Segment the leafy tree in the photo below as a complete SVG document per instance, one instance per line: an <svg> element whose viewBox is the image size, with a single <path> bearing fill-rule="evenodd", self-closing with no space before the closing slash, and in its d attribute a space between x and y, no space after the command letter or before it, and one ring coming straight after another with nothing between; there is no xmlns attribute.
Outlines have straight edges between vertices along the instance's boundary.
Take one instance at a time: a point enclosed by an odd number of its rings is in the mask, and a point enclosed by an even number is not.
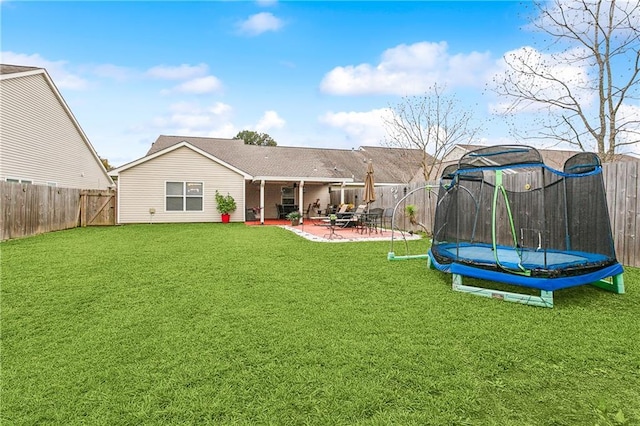
<svg viewBox="0 0 640 426"><path fill-rule="evenodd" d="M241 130L235 137L235 139L240 139L244 140L244 143L249 145L270 146L277 146L277 142L269 135L265 133L259 133L255 131L247 130Z"/></svg>
<svg viewBox="0 0 640 426"><path fill-rule="evenodd" d="M109 163L108 159L100 157L100 160L103 165L107 171L114 169L114 167Z"/></svg>
<svg viewBox="0 0 640 426"><path fill-rule="evenodd" d="M640 2L617 0L565 0L537 1L532 2L534 13L530 20L531 26L543 34L544 46L539 49L529 47L520 49L505 56L506 70L496 81L495 91L508 99L503 111L507 117L528 112L533 114L532 129L520 129L511 131L518 139L539 139L572 146L577 149L597 152L604 161L610 160L624 146L636 144L640 141L640 110L637 101L640 96Z"/></svg>
<svg viewBox="0 0 640 426"><path fill-rule="evenodd" d="M400 103L390 107L390 116L382 119L387 135L385 142L389 146L411 149L417 149L422 151L421 167L425 181L429 181L433 176L433 172L437 171L443 157L455 144L470 144L480 128L473 125L473 115L471 111L463 108L455 95L446 95L442 93L443 89L436 84L425 95L403 97Z"/></svg>

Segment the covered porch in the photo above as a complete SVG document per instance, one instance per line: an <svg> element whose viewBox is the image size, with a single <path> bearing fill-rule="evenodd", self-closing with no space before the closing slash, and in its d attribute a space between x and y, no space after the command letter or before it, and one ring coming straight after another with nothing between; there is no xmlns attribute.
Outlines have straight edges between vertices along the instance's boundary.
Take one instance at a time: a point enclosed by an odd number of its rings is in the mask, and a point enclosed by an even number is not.
<svg viewBox="0 0 640 426"><path fill-rule="evenodd" d="M264 177L245 181L245 221L250 222L257 222L263 224L267 221L279 220L285 219L286 214L292 211L297 211L301 213L303 223L307 217L327 214L327 207L331 204L331 195L334 190L340 193L340 202L344 204L344 191L348 188L353 188L353 179L283 178L268 178Z"/></svg>

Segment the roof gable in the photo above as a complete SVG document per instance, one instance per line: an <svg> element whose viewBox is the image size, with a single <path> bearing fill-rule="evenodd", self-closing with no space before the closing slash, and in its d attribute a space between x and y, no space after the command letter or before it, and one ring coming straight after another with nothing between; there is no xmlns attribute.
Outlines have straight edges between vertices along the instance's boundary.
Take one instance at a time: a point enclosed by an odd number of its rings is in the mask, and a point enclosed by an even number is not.
<svg viewBox="0 0 640 426"><path fill-rule="evenodd" d="M37 67L14 65L4 64L0 64L0 80L8 81L12 79L16 79L33 76L40 76L44 81L53 94L79 136L90 155L95 161L96 165L106 179L109 186L113 186L114 184L99 156L69 107L46 70L46 69Z"/></svg>
<svg viewBox="0 0 640 426"><path fill-rule="evenodd" d="M145 163L163 155L184 147L189 149L241 175L245 178L251 178L251 176L242 170L239 169L234 166L223 161L193 145L186 141L182 141L160 150L157 150L151 154L112 170L109 173L114 176L116 176L123 171L130 169L140 164Z"/></svg>

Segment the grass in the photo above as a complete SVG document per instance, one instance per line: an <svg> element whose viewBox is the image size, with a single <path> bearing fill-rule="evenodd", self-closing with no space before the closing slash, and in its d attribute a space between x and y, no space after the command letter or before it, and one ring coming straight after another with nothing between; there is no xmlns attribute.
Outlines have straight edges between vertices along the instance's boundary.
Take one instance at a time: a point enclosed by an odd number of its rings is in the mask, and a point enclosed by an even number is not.
<svg viewBox="0 0 640 426"><path fill-rule="evenodd" d="M425 425L581 425L640 424L640 283L638 269L625 269L626 295L615 295L589 286L555 292L554 309L534 308L451 291L449 275L427 269L423 260L387 262L388 242L330 244L306 241L281 228L222 224L152 225L78 229L1 243L1 278L2 384L0 421L5 425L55 424L138 425L142 424ZM424 249L424 242L410 242L412 250Z"/></svg>

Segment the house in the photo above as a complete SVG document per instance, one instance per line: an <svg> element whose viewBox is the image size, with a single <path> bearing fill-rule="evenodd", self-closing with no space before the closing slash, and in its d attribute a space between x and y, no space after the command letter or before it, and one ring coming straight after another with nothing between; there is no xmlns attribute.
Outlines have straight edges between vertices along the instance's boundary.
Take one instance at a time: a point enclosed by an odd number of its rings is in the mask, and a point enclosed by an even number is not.
<svg viewBox="0 0 640 426"><path fill-rule="evenodd" d="M222 220L216 209L215 192L233 196L237 204L237 210L231 214L231 221L245 221L248 211L255 212L260 220L281 217L280 205L289 211L294 210L305 212L311 208L323 210L330 201L331 191L339 191L344 202L344 189L363 186L369 160L373 163L376 186L393 185L409 182L419 169L422 156L421 150L378 147L362 147L350 150L295 147L245 145L242 140L197 137L167 136L162 135L153 143L146 156L112 170L110 174L117 179L118 195L118 223L165 222L218 222Z"/></svg>
<svg viewBox="0 0 640 426"><path fill-rule="evenodd" d="M0 180L5 181L84 189L107 189L114 185L95 150L45 69L41 68L0 64L0 92L2 99L0 106Z"/></svg>
<svg viewBox="0 0 640 426"><path fill-rule="evenodd" d="M433 170L430 177L431 182L439 180L440 176L446 167L453 164L457 165L460 158L464 155L475 150L487 147L489 145L461 144L457 144L452 147L443 157L440 163ZM551 168L559 171L563 170L564 164L567 160L582 151L563 150L535 148L540 154L545 165ZM636 157L624 154L616 154L612 161L639 161Z"/></svg>

